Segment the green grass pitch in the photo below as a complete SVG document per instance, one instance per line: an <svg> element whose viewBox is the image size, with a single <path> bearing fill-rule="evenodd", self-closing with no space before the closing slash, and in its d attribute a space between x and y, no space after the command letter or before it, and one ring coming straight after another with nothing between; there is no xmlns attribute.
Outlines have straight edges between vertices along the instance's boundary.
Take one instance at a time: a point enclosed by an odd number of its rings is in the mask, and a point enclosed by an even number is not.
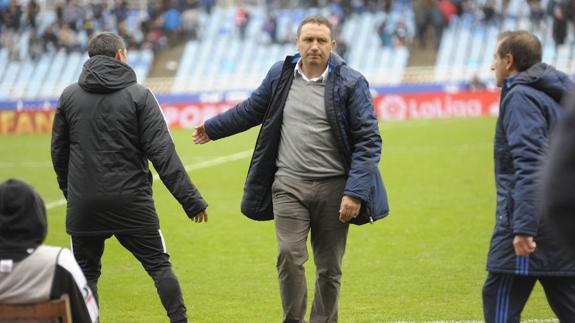
<svg viewBox="0 0 575 323"><path fill-rule="evenodd" d="M495 122L493 118L387 122L381 124L383 147L380 165L388 191L391 209L389 217L372 225L351 226L344 265L340 304L340 323L404 321L482 320L481 287L486 276L485 260L494 219L495 202L492 143ZM191 170L190 176L209 203L209 222L205 224L192 223L159 180L154 183L154 194L162 229L175 271L180 280L191 322L215 323L246 322L280 322L281 310L275 267L276 247L273 222L254 222L240 214L239 206L249 159L245 157L214 166ZM136 260L113 239L107 240L99 289L101 304L101 322L168 322L152 282ZM0 181L16 176L34 185L48 204L62 198L50 162L49 135L0 135ZM173 136L180 156L185 165L192 165L252 149L258 132L254 130L202 146L192 145L191 130L173 130ZM48 209L49 233L46 244L70 246L64 227L65 206ZM524 311L523 319L546 319L554 317L538 285ZM306 266L310 303L313 293L314 267L311 258Z"/></svg>

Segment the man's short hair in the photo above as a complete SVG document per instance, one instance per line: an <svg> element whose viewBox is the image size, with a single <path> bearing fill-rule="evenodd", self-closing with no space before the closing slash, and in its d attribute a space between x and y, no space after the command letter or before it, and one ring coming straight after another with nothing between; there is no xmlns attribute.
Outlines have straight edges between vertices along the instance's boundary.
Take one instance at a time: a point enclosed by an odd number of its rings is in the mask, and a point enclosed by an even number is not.
<svg viewBox="0 0 575 323"><path fill-rule="evenodd" d="M330 21L326 18L322 16L309 16L302 20L298 27L297 32L297 37L299 37L300 36L302 27L307 24L312 23L322 25L324 25L328 27L330 31L330 36L332 40L335 39L334 31L333 26Z"/></svg>
<svg viewBox="0 0 575 323"><path fill-rule="evenodd" d="M520 72L523 71L536 64L542 62L542 48L540 40L536 36L529 32L524 30L520 30L518 31L509 31L503 32L499 35L498 39L500 43L497 54L502 58L507 54L512 54L515 68Z"/></svg>
<svg viewBox="0 0 575 323"><path fill-rule="evenodd" d="M88 46L88 51L89 57L100 55L111 57L115 57L118 50L126 48L124 41L120 36L114 33L110 32L102 32L93 37Z"/></svg>

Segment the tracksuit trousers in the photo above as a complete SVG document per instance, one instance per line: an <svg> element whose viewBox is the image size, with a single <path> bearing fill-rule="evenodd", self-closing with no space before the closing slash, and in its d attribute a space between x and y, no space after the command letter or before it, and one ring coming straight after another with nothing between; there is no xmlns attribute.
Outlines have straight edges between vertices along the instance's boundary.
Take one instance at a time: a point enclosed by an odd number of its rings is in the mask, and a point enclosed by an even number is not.
<svg viewBox="0 0 575 323"><path fill-rule="evenodd" d="M171 322L187 322L186 310L179 283L172 269L161 232L157 230L126 234L114 234L120 244L134 255L140 262L155 284L157 292ZM101 260L104 250L105 240L113 235L97 236L72 236L72 249L77 262L80 266L94 295L98 301L97 283L101 273Z"/></svg>
<svg viewBox="0 0 575 323"><path fill-rule="evenodd" d="M484 316L486 323L511 323L520 322L520 315L527 301L536 282L539 281L543 287L550 306L561 323L575 323L575 277L541 276L523 276L511 274L497 273L489 273L483 287L483 296Z"/></svg>

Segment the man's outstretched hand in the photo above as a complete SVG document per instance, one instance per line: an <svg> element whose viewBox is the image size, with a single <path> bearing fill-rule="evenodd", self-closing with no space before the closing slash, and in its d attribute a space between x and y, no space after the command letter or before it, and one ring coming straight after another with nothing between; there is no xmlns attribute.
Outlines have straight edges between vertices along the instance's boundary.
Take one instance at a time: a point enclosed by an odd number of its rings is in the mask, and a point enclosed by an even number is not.
<svg viewBox="0 0 575 323"><path fill-rule="evenodd" d="M206 210L204 210L195 215L191 220L197 223L206 222L208 221L208 214Z"/></svg>
<svg viewBox="0 0 575 323"><path fill-rule="evenodd" d="M202 123L196 127L192 135L193 140L195 144L204 144L210 141L211 141L204 128L204 124Z"/></svg>

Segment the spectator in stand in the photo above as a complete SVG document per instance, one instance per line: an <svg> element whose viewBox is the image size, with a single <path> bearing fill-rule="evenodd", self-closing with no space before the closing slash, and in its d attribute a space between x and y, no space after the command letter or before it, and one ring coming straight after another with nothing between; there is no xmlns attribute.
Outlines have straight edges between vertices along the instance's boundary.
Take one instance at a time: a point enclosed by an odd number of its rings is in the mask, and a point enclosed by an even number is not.
<svg viewBox="0 0 575 323"><path fill-rule="evenodd" d="M126 45L128 49L137 47L137 45L134 38L132 34L126 26L126 21L121 21L123 22L118 23L118 34L126 43Z"/></svg>
<svg viewBox="0 0 575 323"><path fill-rule="evenodd" d="M552 15L553 19L552 29L552 33L553 39L555 43L556 51L557 52L559 46L564 44L567 36L568 24L567 15L566 17L567 9L567 5L566 1L562 0L550 0L548 9Z"/></svg>
<svg viewBox="0 0 575 323"><path fill-rule="evenodd" d="M5 47L8 52L9 58L12 60L18 60L20 59L20 55L17 44L18 34L16 34L13 30L9 29L8 29L1 33L2 42L2 46Z"/></svg>
<svg viewBox="0 0 575 323"><path fill-rule="evenodd" d="M336 37L336 43L335 52L346 61L348 58L348 49L349 47L347 43L341 37L341 35Z"/></svg>
<svg viewBox="0 0 575 323"><path fill-rule="evenodd" d="M334 29L336 35L340 34L343 28L343 26L345 22L345 17L343 8L341 2L341 0L332 0L328 6L328 9L330 13L329 17L330 21L331 22Z"/></svg>
<svg viewBox="0 0 575 323"><path fill-rule="evenodd" d="M113 9L114 16L116 17L116 23L118 24L126 20L128 16L128 9L127 4L125 0L115 0L115 5Z"/></svg>
<svg viewBox="0 0 575 323"><path fill-rule="evenodd" d="M268 12L266 19L262 27L262 28L264 32L268 37L269 41L273 44L277 43L277 19L274 13Z"/></svg>
<svg viewBox="0 0 575 323"><path fill-rule="evenodd" d="M408 34L407 27L403 20L399 20L396 24L393 34L393 42L395 47L405 47L407 44L407 32Z"/></svg>
<svg viewBox="0 0 575 323"><path fill-rule="evenodd" d="M35 0L30 0L27 5L26 8L26 15L27 25L34 29L38 28L37 27L37 21L36 23L37 16L40 11L40 8L38 4Z"/></svg>
<svg viewBox="0 0 575 323"><path fill-rule="evenodd" d="M0 30L2 30L4 28L6 16L5 18L5 9L0 7Z"/></svg>
<svg viewBox="0 0 575 323"><path fill-rule="evenodd" d="M207 14L210 15L211 15L211 13L212 9L215 4L215 0L200 0L200 3L203 8L205 8Z"/></svg>
<svg viewBox="0 0 575 323"><path fill-rule="evenodd" d="M56 16L57 25L60 26L61 26L65 23L64 18L64 4L62 1L58 1L56 4L55 10Z"/></svg>
<svg viewBox="0 0 575 323"><path fill-rule="evenodd" d="M493 23L497 20L499 14L496 9L496 6L495 1L497 0L486 0L484 4L481 8L482 18L482 22L488 25L492 24Z"/></svg>
<svg viewBox="0 0 575 323"><path fill-rule="evenodd" d="M44 51L56 51L58 48L58 37L55 32L54 30L54 26L53 25L49 25L45 30L42 35L42 37L44 45Z"/></svg>
<svg viewBox="0 0 575 323"><path fill-rule="evenodd" d="M436 5L439 8L443 15L444 19L444 25L448 26L450 22L452 18L457 15L458 12L457 8L454 3L450 0L439 0Z"/></svg>
<svg viewBox="0 0 575 323"><path fill-rule="evenodd" d="M444 28L447 26L448 22L445 17L446 17L444 13L438 5L434 5L430 11L430 18L432 26L433 26L435 42L435 49L439 49L440 44L443 33Z"/></svg>
<svg viewBox="0 0 575 323"><path fill-rule="evenodd" d="M68 53L74 50L78 49L77 36L73 29L67 24L64 24L61 28L58 34L58 48L63 49Z"/></svg>
<svg viewBox="0 0 575 323"><path fill-rule="evenodd" d="M84 8L78 4L75 0L66 0L66 4L63 9L63 13L64 25L68 25L73 31L78 31L81 24L83 20L85 12ZM60 27L64 27L61 24Z"/></svg>
<svg viewBox="0 0 575 323"><path fill-rule="evenodd" d="M91 39L94 33L94 21L92 18L88 17L83 22L82 29L85 31L88 38L89 39Z"/></svg>
<svg viewBox="0 0 575 323"><path fill-rule="evenodd" d="M17 0L11 0L9 5L7 9L6 20L6 27L13 32L18 32L20 31L21 23L22 12L21 7L18 3Z"/></svg>
<svg viewBox="0 0 575 323"><path fill-rule="evenodd" d="M413 7L415 18L416 32L416 36L418 40L419 46L423 48L427 46L427 33L432 21L431 16L434 5L433 0L422 0L414 2ZM385 34L387 27L387 19L380 25L378 29L378 34L382 42L383 46L388 47L387 37L383 37Z"/></svg>
<svg viewBox="0 0 575 323"><path fill-rule="evenodd" d="M180 22L180 12L176 8L172 0L167 9L163 13L162 20L163 18L163 30L167 37L169 46L173 46L177 43L179 34Z"/></svg>
<svg viewBox="0 0 575 323"><path fill-rule="evenodd" d="M241 3L240 4L237 9L235 15L235 24L237 29L239 33L240 39L245 39L246 33L247 28L249 23L250 17L248 12Z"/></svg>
<svg viewBox="0 0 575 323"><path fill-rule="evenodd" d="M384 18L378 27L377 32L381 42L382 47L393 47L393 34L394 33L390 32L390 29L388 25L388 19Z"/></svg>
<svg viewBox="0 0 575 323"><path fill-rule="evenodd" d="M542 23L543 22L545 17L545 13L541 4L540 0L529 0L528 2L530 11L529 16L531 24L531 30L534 31L541 31Z"/></svg>
<svg viewBox="0 0 575 323"><path fill-rule="evenodd" d="M33 60L37 60L41 55L43 51L43 41L41 37L37 34L36 29L32 29L29 33L28 51L31 59Z"/></svg>
<svg viewBox="0 0 575 323"><path fill-rule="evenodd" d="M181 27L183 35L185 40L197 40L199 37L200 20L199 11L195 3L190 5L182 12L181 19Z"/></svg>
<svg viewBox="0 0 575 323"><path fill-rule="evenodd" d="M107 5L105 2L99 1L92 1L90 4L90 8L94 22L95 26L101 26L105 25L104 19L104 14L106 10Z"/></svg>

